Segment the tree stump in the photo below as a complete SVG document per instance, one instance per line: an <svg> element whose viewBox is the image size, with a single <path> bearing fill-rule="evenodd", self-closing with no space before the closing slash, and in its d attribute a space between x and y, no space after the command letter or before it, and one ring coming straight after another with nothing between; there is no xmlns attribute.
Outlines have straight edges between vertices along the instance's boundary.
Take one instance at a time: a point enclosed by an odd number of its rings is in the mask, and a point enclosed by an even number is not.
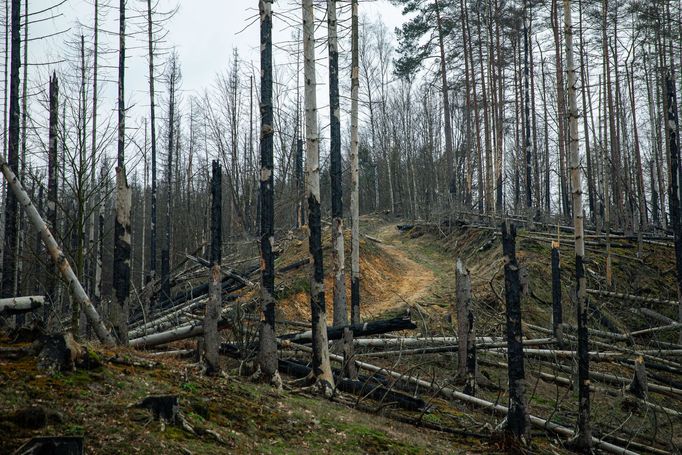
<svg viewBox="0 0 682 455"><path fill-rule="evenodd" d="M84 451L83 437L69 436L71 437L37 437L32 439L16 451L14 455L83 455Z"/></svg>
<svg viewBox="0 0 682 455"><path fill-rule="evenodd" d="M73 338L72 334L66 333L64 334L48 335L41 338L39 342L41 346L38 356L38 360L37 365L38 369L53 374L58 372L71 371L75 370L75 365L81 358L83 354L83 349Z"/></svg>

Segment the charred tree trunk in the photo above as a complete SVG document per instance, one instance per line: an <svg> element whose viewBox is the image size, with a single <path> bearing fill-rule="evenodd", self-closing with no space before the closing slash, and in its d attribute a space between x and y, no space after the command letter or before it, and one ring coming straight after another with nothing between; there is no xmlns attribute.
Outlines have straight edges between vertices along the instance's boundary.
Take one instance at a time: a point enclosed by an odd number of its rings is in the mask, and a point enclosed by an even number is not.
<svg viewBox="0 0 682 455"><path fill-rule="evenodd" d="M313 339L313 352L312 357L313 377L325 395L330 396L334 388L334 382L332 374L329 355L326 325L326 308L325 301L321 225L320 197L319 144L316 94L314 19L314 13L312 0L304 0L302 4L304 41L304 55L306 130L307 154L306 164L307 182L307 196L309 216L309 249L313 265L311 281L311 311Z"/></svg>
<svg viewBox="0 0 682 455"><path fill-rule="evenodd" d="M552 318L552 325L554 336L561 341L561 325L563 321L562 306L561 276L560 259L560 248L558 242L552 242L551 259L552 281L552 305L553 309Z"/></svg>
<svg viewBox="0 0 682 455"><path fill-rule="evenodd" d="M261 295L263 308L260 324L260 340L259 365L262 373L269 382L279 382L277 359L277 349L275 336L274 257L273 249L274 239L273 136L272 73L272 0L261 0L259 4L261 27L261 103L260 107L261 117L260 151L261 151L260 212Z"/></svg>
<svg viewBox="0 0 682 455"><path fill-rule="evenodd" d="M670 203L670 214L674 235L676 262L677 281L679 305L679 316L678 320L682 323L682 221L680 218L680 191L682 187L680 180L682 177L682 170L679 147L679 121L675 86L675 82L673 78L670 70L668 70L665 77L667 116L667 129L668 143L670 154L670 171L671 179L669 203ZM682 343L682 331L680 334L680 340Z"/></svg>
<svg viewBox="0 0 682 455"><path fill-rule="evenodd" d="M157 161L156 136L155 93L155 88L153 34L152 9L151 0L147 0L148 53L149 65L149 76L150 115L151 151L151 189L150 226L149 277L150 281L154 279L156 275L157 233Z"/></svg>
<svg viewBox="0 0 682 455"><path fill-rule="evenodd" d="M359 242L359 164L358 151L359 147L358 126L359 104L359 45L358 0L351 0L352 15L351 22L351 101L351 147L350 151L351 169L351 324L360 324L360 283Z"/></svg>
<svg viewBox="0 0 682 455"><path fill-rule="evenodd" d="M568 81L569 125L569 161L571 176L573 223L574 229L576 273L576 290L578 330L578 374L579 406L577 430L574 442L580 450L589 451L592 444L590 421L590 395L588 341L586 287L586 280L584 266L585 247L584 242L584 216L582 200L581 163L579 152L578 112L576 91L577 81L573 55L573 31L570 0L563 0L564 18L564 27Z"/></svg>
<svg viewBox="0 0 682 455"><path fill-rule="evenodd" d="M509 401L506 430L510 436L518 440L522 440L528 437L528 414L526 409L524 359L522 341L521 308L521 286L519 276L519 268L516 257L516 226L505 222L501 225L504 260L506 312L506 320L508 363Z"/></svg>
<svg viewBox="0 0 682 455"><path fill-rule="evenodd" d="M461 378L465 378L464 394L475 395L476 379L476 357L475 334L475 320L471 305L471 281L469 271L460 258L457 258L456 267L456 287L458 347L458 374Z"/></svg>
<svg viewBox="0 0 682 455"><path fill-rule="evenodd" d="M531 137L530 98L529 54L530 37L527 22L529 20L526 16L524 20L524 94L525 92L524 115L525 124L524 133L525 159L526 175L526 206L529 210L532 206L532 159L533 153Z"/></svg>
<svg viewBox="0 0 682 455"><path fill-rule="evenodd" d="M166 176L167 191L165 213L165 241L162 249L161 266L162 271L161 284L161 301L166 302L171 299L170 268L170 260L172 229L172 219L171 215L172 209L173 187L173 163L175 148L175 97L177 77L177 63L175 55L172 55L170 60L169 89L168 149Z"/></svg>
<svg viewBox="0 0 682 455"><path fill-rule="evenodd" d="M19 142L20 138L19 95L21 57L20 53L21 41L20 31L21 25L21 0L11 0L11 49L10 72L9 117L8 143L7 162L10 170L17 175L19 171ZM19 235L18 224L18 206L17 197L12 191L7 191L6 196L2 280L0 288L0 297L10 297L16 295L17 291L16 273L17 263L16 247Z"/></svg>
<svg viewBox="0 0 682 455"><path fill-rule="evenodd" d="M58 151L59 109L58 105L59 93L59 87L56 71L50 79L49 90L49 123L48 154L48 185L47 222L51 230L56 232L57 226L57 209L58 187L57 181L58 167ZM44 319L47 320L49 313L55 306L56 302L58 281L52 273L48 274L47 292L48 302L44 308Z"/></svg>
<svg viewBox="0 0 682 455"><path fill-rule="evenodd" d="M116 176L116 213L114 229L114 251L113 284L115 292L115 330L119 343L127 344L128 299L130 287L131 235L131 226L130 221L132 192L127 181L125 165L125 104L124 97L125 63L125 0L120 0L119 13L119 56L118 79L118 146Z"/></svg>
<svg viewBox="0 0 682 455"><path fill-rule="evenodd" d="M340 121L340 110L338 72L338 49L336 0L327 0L329 64L330 129L330 168L332 224L331 228L332 246L333 278L333 326L339 326L347 325L348 321L345 282L345 262L342 193L342 167Z"/></svg>
<svg viewBox="0 0 682 455"><path fill-rule="evenodd" d="M218 322L221 312L222 295L221 276L222 223L222 178L221 169L218 161L214 160L212 164L211 201L211 263L209 283L209 297L206 305L204 321L204 356L208 374L215 374L220 370L219 361L219 349Z"/></svg>

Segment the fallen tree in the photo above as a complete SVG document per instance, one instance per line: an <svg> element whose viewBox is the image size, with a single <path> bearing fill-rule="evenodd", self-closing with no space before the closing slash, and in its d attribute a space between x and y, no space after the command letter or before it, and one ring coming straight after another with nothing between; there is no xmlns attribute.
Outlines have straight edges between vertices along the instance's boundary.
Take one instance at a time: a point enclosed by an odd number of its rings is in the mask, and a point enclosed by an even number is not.
<svg viewBox="0 0 682 455"><path fill-rule="evenodd" d="M448 387L441 387L434 383L416 378L405 374L363 362L355 361L356 367L360 369L390 376L399 381L403 381L423 387L434 391L447 398L459 400L485 409L489 409L501 414L506 415L509 409L506 406L468 395ZM529 421L534 426L571 439L575 434L574 430L557 424L550 421L533 415L529 415ZM593 436L592 441L593 446L610 453L622 455L637 455L637 453L616 445L607 442ZM289 348L311 353L312 349L306 346L289 342L282 342L282 347ZM330 354L330 359L337 362L344 362L343 357L335 354Z"/></svg>
<svg viewBox="0 0 682 455"><path fill-rule="evenodd" d="M45 296L25 296L23 297L19 297L0 299L0 315L11 315L29 312L41 307L45 301Z"/></svg>
<svg viewBox="0 0 682 455"><path fill-rule="evenodd" d="M417 327L411 320L408 314L408 316L394 318L386 320L373 321L349 326L354 338L359 337L383 334L396 331L417 329ZM281 340L285 340L297 343L312 343L312 331L306 331L301 333L287 334L278 338ZM344 330L347 326L332 327L327 329L328 339L329 341L342 339Z"/></svg>

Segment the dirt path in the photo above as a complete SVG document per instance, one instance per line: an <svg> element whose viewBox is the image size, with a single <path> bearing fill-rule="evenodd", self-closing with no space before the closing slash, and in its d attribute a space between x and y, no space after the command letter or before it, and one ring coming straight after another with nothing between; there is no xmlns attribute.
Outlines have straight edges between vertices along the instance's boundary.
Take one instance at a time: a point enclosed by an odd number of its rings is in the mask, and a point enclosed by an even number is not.
<svg viewBox="0 0 682 455"><path fill-rule="evenodd" d="M437 280L435 274L426 266L415 261L405 252L400 232L396 228L396 224L388 224L380 227L377 231L373 232L373 236L379 239L384 243L377 243L378 247L388 256L387 261L391 261L391 267L395 268L396 275L384 289L376 290L374 297L375 303L373 303L370 310L372 314L377 316L389 311L414 304L421 300L429 294Z"/></svg>

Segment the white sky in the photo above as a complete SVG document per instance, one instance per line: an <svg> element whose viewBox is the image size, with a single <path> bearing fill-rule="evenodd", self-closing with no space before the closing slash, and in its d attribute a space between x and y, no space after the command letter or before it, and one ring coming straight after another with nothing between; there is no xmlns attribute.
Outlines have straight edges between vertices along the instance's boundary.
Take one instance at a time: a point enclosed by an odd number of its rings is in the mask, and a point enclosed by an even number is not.
<svg viewBox="0 0 682 455"><path fill-rule="evenodd" d="M259 55L259 24L257 18L258 0L159 0L158 11L167 11L178 5L178 13L165 25L168 32L165 48L175 47L179 53L182 73L182 88L185 95L200 94L215 81L216 74L226 70L232 57L233 47L237 48L243 63L253 62L258 69ZM80 25L92 26L95 0L68 0L51 13L55 18L29 25L29 37L34 38L69 29L68 33L42 40L29 41L29 63L60 61L74 51L68 51L64 42L78 40L81 33L85 35L86 47L92 47L92 31ZM127 34L140 31L140 25L144 26L144 35L129 36L127 40L126 104L131 107L128 125L136 123L145 115L148 108L146 44L146 24L142 18L136 17L135 8L146 14L146 0L128 0ZM100 41L111 50L108 55L100 55L100 64L112 66L100 69L100 77L109 81L100 98L101 104L115 108L118 55L115 51L118 45L118 0L100 0L102 15ZM300 1L275 0L274 7L275 45L291 39L296 30L292 21L300 22ZM373 19L381 17L390 30L402 22L401 10L386 0L360 0L360 15ZM326 49L317 47L319 92L317 101L322 105L326 99ZM52 71L53 66L31 66L28 82L35 91L47 85L47 73ZM31 0L29 4L29 13L46 9L58 0ZM275 63L287 63L290 59L284 52L275 50ZM326 29L318 28L316 34L319 43L326 37ZM323 8L318 8L316 15L318 22L324 18ZM31 16L31 20L48 17L50 12ZM347 12L349 1L343 1L338 4ZM156 63L162 63L168 57L159 56ZM156 85L161 93L165 88L161 83Z"/></svg>

